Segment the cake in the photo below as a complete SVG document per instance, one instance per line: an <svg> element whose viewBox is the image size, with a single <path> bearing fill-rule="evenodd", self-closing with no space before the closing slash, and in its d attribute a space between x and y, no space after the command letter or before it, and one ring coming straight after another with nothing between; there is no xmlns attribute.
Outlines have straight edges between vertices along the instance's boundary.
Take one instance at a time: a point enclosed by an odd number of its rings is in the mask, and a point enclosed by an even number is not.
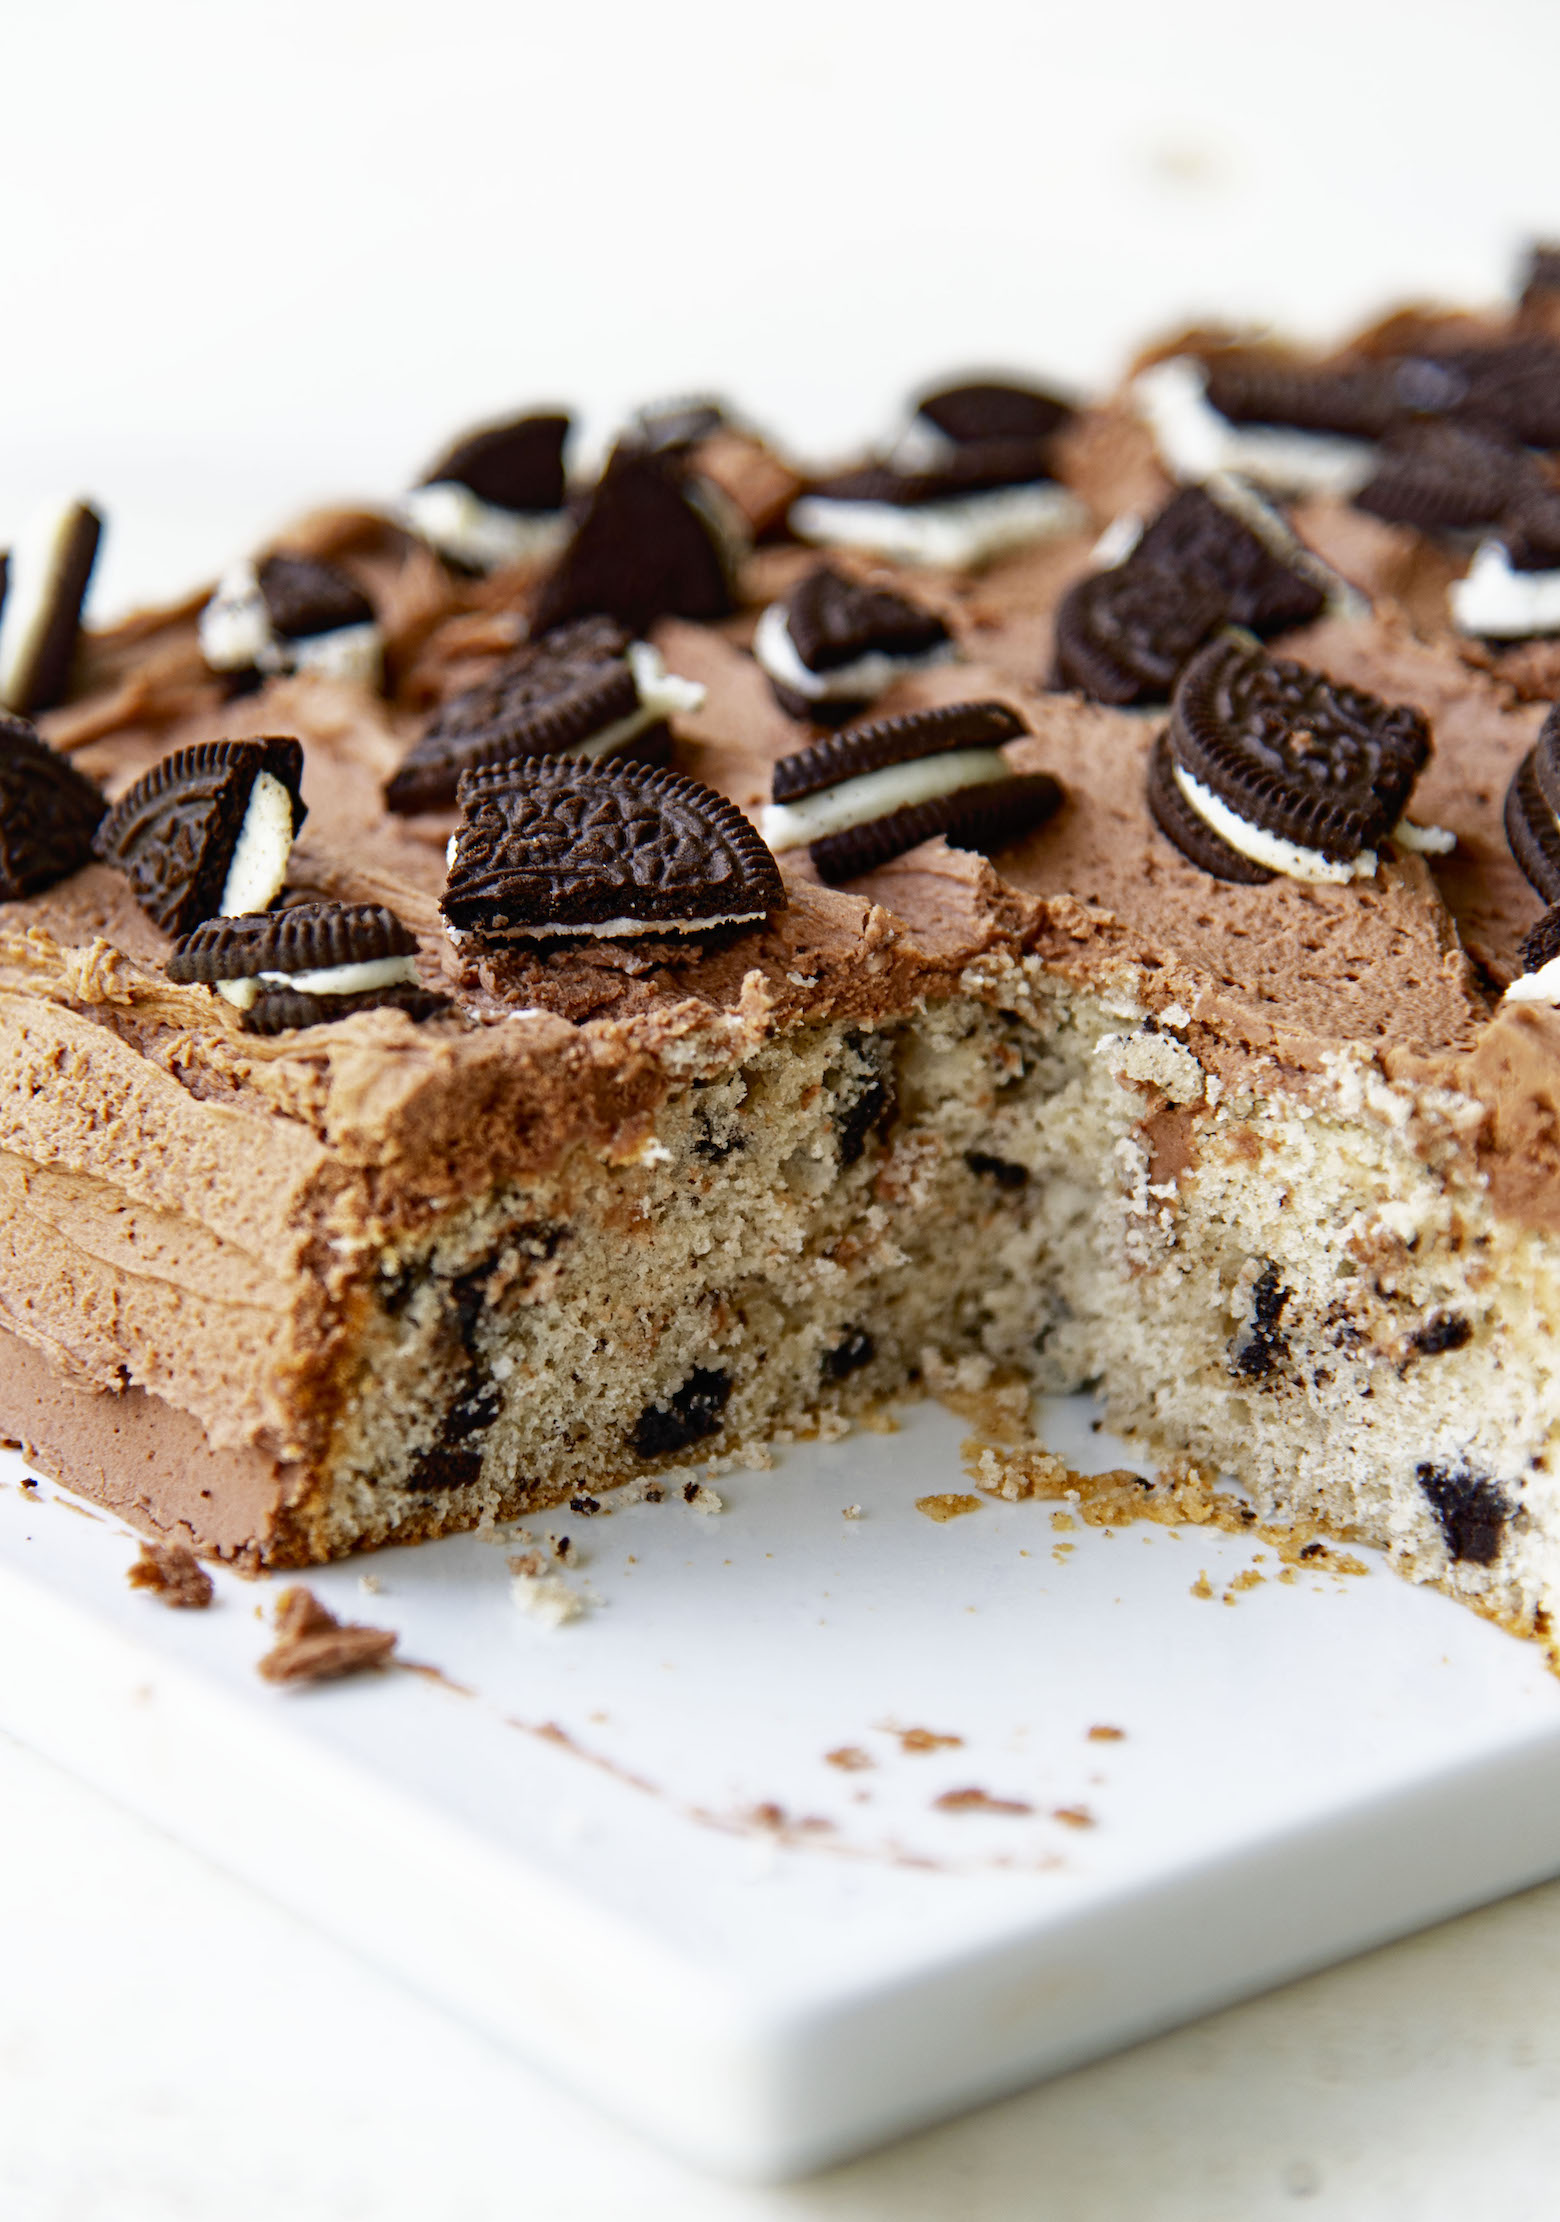
<svg viewBox="0 0 1560 2222"><path fill-rule="evenodd" d="M1119 395L1087 407L995 378L938 389L878 455L809 474L712 403L646 409L565 510L561 412L462 439L400 508L314 514L199 596L81 638L67 697L1 736L0 1426L38 1465L167 1542L250 1566L302 1563L509 1517L715 1458L767 1464L771 1449L947 1381L1096 1387L1115 1428L1236 1479L1261 1515L1380 1545L1400 1569L1539 1634L1560 1607L1560 1011L1560 932L1533 934L1560 889L1560 741L1543 736L1560 657L1531 590L1515 635L1466 612L1478 566L1547 577L1560 298L1543 257L1514 309L1395 317L1324 357L1204 331L1153 351Z"/></svg>

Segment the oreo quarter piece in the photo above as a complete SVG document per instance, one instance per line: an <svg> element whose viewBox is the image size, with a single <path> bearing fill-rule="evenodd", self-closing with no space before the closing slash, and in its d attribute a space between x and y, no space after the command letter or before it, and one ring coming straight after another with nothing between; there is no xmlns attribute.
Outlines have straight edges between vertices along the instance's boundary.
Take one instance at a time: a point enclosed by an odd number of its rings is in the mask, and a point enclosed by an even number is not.
<svg viewBox="0 0 1560 2222"><path fill-rule="evenodd" d="M96 832L95 855L124 873L141 908L168 934L182 936L209 917L266 910L282 889L291 843L307 812L301 799L302 747L294 737L268 737L203 743L177 750L141 777L111 809Z"/></svg>
<svg viewBox="0 0 1560 2222"><path fill-rule="evenodd" d="M705 622L729 615L734 605L730 569L733 555L706 497L709 490L681 468L674 450L645 451L619 445L587 503L573 535L540 590L532 624L539 634L587 614L607 614L639 635L668 614Z"/></svg>
<svg viewBox="0 0 1560 2222"><path fill-rule="evenodd" d="M948 659L954 651L948 629L940 617L902 594L864 584L822 564L761 616L754 638L754 652L782 709L801 719L822 724L838 723L867 706L899 678Z"/></svg>
<svg viewBox="0 0 1560 2222"><path fill-rule="evenodd" d="M587 617L518 649L489 679L459 695L437 712L385 788L386 807L402 813L445 807L454 802L461 773L531 755L576 755L595 761L627 753L643 761L664 761L670 749L669 716L698 709L704 699L703 687L667 672L658 651L648 643L632 641L613 619Z"/></svg>
<svg viewBox="0 0 1560 2222"><path fill-rule="evenodd" d="M210 668L220 672L258 672L266 676L300 670L377 686L382 672L382 638L373 604L344 570L318 559L277 551L254 563L246 559L230 568L200 614L199 635L203 657Z"/></svg>
<svg viewBox="0 0 1560 2222"><path fill-rule="evenodd" d="M1508 788L1504 808L1505 829L1512 854L1532 886L1546 904L1560 903L1560 783L1560 708L1551 708L1533 748L1522 758Z"/></svg>
<svg viewBox="0 0 1560 2222"><path fill-rule="evenodd" d="M108 805L97 787L66 758L47 746L27 721L0 713L0 900L13 901L40 893L92 861L94 833Z"/></svg>
<svg viewBox="0 0 1560 2222"><path fill-rule="evenodd" d="M340 1018L360 1009L398 1007L418 1021L451 1008L449 998L422 988L416 969L417 940L394 913L382 906L312 902L282 911L208 920L178 940L167 964L168 977L179 984L204 983L238 1010L246 1031L270 1034Z"/></svg>
<svg viewBox="0 0 1560 2222"><path fill-rule="evenodd" d="M852 877L941 832L955 845L984 848L1016 838L1055 812L1062 790L1046 775L1015 775L1001 746L1027 732L1021 720L1001 702L969 702L899 715L829 736L777 762L761 830L777 855L806 846L821 877L832 880Z"/></svg>
<svg viewBox="0 0 1560 2222"><path fill-rule="evenodd" d="M750 823L730 801L689 777L623 760L592 763L557 757L534 757L463 774L458 792L464 819L455 837L441 910L457 938L489 943L574 936L609 938L678 936L758 923L787 902L774 860Z"/></svg>
<svg viewBox="0 0 1560 2222"><path fill-rule="evenodd" d="M571 420L564 412L541 410L468 434L445 452L401 502L404 520L454 565L481 573L508 564L544 561L555 554L567 530L565 451Z"/></svg>
<svg viewBox="0 0 1560 2222"><path fill-rule="evenodd" d="M37 514L6 559L0 575L0 709L29 718L65 700L81 627L81 613L103 531L101 515L86 502L72 500L51 505Z"/></svg>
<svg viewBox="0 0 1560 2222"><path fill-rule="evenodd" d="M1336 683L1299 663L1273 657L1240 633L1225 633L1197 653L1176 686L1169 732L1175 784L1194 813L1228 845L1269 870L1309 881L1342 883L1375 873L1377 842L1398 828L1415 780L1430 754L1430 732L1421 712Z"/></svg>

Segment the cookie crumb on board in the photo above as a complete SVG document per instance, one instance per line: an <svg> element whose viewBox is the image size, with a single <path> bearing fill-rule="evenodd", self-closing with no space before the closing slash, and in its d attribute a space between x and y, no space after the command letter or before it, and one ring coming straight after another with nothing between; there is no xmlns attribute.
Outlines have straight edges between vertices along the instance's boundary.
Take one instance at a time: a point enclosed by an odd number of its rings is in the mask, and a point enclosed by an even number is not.
<svg viewBox="0 0 1560 2222"><path fill-rule="evenodd" d="M214 1601L213 1579L191 1549L184 1545L142 1542L137 1560L126 1570L129 1587L150 1592L172 1609L205 1609Z"/></svg>
<svg viewBox="0 0 1560 2222"><path fill-rule="evenodd" d="M265 1680L278 1684L307 1683L341 1678L387 1665L399 1640L393 1631L339 1621L308 1589L294 1585L283 1592L277 1602L274 1624L277 1638L273 1648L258 1661L258 1671Z"/></svg>

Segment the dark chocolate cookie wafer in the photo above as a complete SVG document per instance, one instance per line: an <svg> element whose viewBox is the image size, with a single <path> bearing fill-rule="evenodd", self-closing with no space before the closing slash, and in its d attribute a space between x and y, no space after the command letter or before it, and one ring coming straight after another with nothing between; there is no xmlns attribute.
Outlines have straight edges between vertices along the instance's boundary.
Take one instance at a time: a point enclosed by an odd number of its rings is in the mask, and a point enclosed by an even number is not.
<svg viewBox="0 0 1560 2222"><path fill-rule="evenodd" d="M26 721L0 713L0 900L15 901L41 892L91 862L93 835L108 805L97 787L64 757L48 747Z"/></svg>
<svg viewBox="0 0 1560 2222"><path fill-rule="evenodd" d="M1000 381L974 381L937 389L918 398L915 413L956 444L977 444L998 440L1047 440L1074 415L1070 405L1039 389Z"/></svg>
<svg viewBox="0 0 1560 2222"><path fill-rule="evenodd" d="M1560 797L1560 709L1558 705L1546 718L1534 747L1522 758L1508 788L1503 811L1509 847L1524 874L1546 904L1560 903L1560 819L1555 798Z"/></svg>
<svg viewBox="0 0 1560 2222"><path fill-rule="evenodd" d="M1134 565L1193 575L1212 584L1223 597L1229 620L1265 636L1315 621L1327 606L1327 592L1313 559L1295 542L1281 516L1254 494L1243 495L1255 524L1226 504L1238 498L1233 487L1222 500L1202 486L1189 486L1178 491L1146 528L1129 561Z"/></svg>
<svg viewBox="0 0 1560 2222"><path fill-rule="evenodd" d="M1086 576L1066 592L1054 619L1054 685L1076 690L1095 701L1116 706L1167 699L1177 676L1195 651L1227 617L1226 598L1211 580L1194 572L1130 561Z"/></svg>
<svg viewBox="0 0 1560 2222"><path fill-rule="evenodd" d="M344 628L375 622L376 612L371 601L347 574L335 565L307 556L278 552L266 556L257 566L256 577L274 631L284 639L303 640Z"/></svg>
<svg viewBox="0 0 1560 2222"><path fill-rule="evenodd" d="M24 542L11 552L0 575L0 709L30 717L60 704L66 697L81 627L81 614L102 534L102 517L88 504L72 500L37 524Z"/></svg>
<svg viewBox="0 0 1560 2222"><path fill-rule="evenodd" d="M1028 732L1021 719L1003 703L987 701L958 703L900 714L829 736L777 761L772 774L771 800L777 803L795 801L874 771L956 751L992 750Z"/></svg>
<svg viewBox="0 0 1560 2222"><path fill-rule="evenodd" d="M1528 572L1560 569L1560 487L1536 467L1525 475L1522 485L1499 521L1498 535L1505 548L1512 570Z"/></svg>
<svg viewBox="0 0 1560 2222"><path fill-rule="evenodd" d="M1526 457L1514 444L1479 428L1447 422L1426 422L1395 431L1381 446L1373 475L1353 497L1354 505L1389 522L1407 524L1423 531L1466 529L1490 524L1499 518L1517 493L1527 473Z"/></svg>
<svg viewBox="0 0 1560 2222"><path fill-rule="evenodd" d="M1547 449L1560 448L1560 344L1551 338L1534 336L1474 349L1459 350L1435 357L1438 368L1461 381L1461 393L1451 406L1451 413L1524 446Z"/></svg>
<svg viewBox="0 0 1560 2222"><path fill-rule="evenodd" d="M487 941L598 933L606 937L689 934L758 921L787 902L771 853L736 805L691 778L621 760L593 763L564 758L530 758L462 775L458 794L464 817L458 833L441 908L456 933Z"/></svg>
<svg viewBox="0 0 1560 2222"><path fill-rule="evenodd" d="M820 674L835 671L873 653L910 658L921 656L945 644L950 637L947 626L937 614L902 594L853 580L825 563L805 576L785 600L787 629L800 658L809 670Z"/></svg>
<svg viewBox="0 0 1560 2222"><path fill-rule="evenodd" d="M1177 765L1239 820L1265 835L1344 866L1393 831L1432 746L1423 714L1407 705L1393 705L1290 660L1271 657L1254 642L1230 633L1202 648L1184 673L1175 691L1170 734Z"/></svg>
<svg viewBox="0 0 1560 2222"><path fill-rule="evenodd" d="M519 513L540 513L561 510L567 497L564 454L571 418L563 412L538 412L478 431L456 442L425 474L422 485L457 483L493 507Z"/></svg>
<svg viewBox="0 0 1560 2222"><path fill-rule="evenodd" d="M820 877L832 885L863 875L939 834L952 846L990 854L1016 841L1053 817L1064 797L1059 783L1047 773L1013 775L904 807L809 844L809 854Z"/></svg>
<svg viewBox="0 0 1560 2222"><path fill-rule="evenodd" d="M642 405L631 417L622 436L625 444L663 453L690 451L722 430L728 420L724 404L710 396L678 396Z"/></svg>
<svg viewBox="0 0 1560 2222"><path fill-rule="evenodd" d="M1524 974L1536 974L1560 956L1560 902L1545 912L1519 943L1518 950ZM1560 286L1560 272L1556 283Z"/></svg>
<svg viewBox="0 0 1560 2222"><path fill-rule="evenodd" d="M570 541L540 590L533 621L539 634L575 618L604 612L642 635L658 619L669 614L706 622L729 614L734 604L728 553L719 530L700 505L700 489L685 477L674 452L618 447L591 496Z"/></svg>
<svg viewBox="0 0 1560 2222"><path fill-rule="evenodd" d="M210 920L179 940L168 960L167 975L178 984L207 984L237 1006L245 1030L267 1035L339 1019L361 1009L397 1007L419 1022L450 1008L450 998L422 987L415 972L416 938L395 914L381 905L348 905L322 901L296 905L285 911Z"/></svg>
<svg viewBox="0 0 1560 2222"><path fill-rule="evenodd" d="M520 648L487 679L448 701L435 715L385 787L385 802L390 811L407 813L452 805L462 772L530 755L569 754L615 725L631 721L642 708L639 687L627 657L629 634L612 618L590 617L570 623ZM656 720L631 736L625 744L639 760L663 760L670 744L665 720Z"/></svg>
<svg viewBox="0 0 1560 2222"><path fill-rule="evenodd" d="M1289 358L1234 351L1205 357L1207 402L1231 423L1279 426L1369 440L1380 438L1406 411L1396 364L1376 361L1352 366L1311 365Z"/></svg>
<svg viewBox="0 0 1560 2222"><path fill-rule="evenodd" d="M907 509L959 500L976 494L1053 481L1052 447L1049 439L1006 438L956 445L932 467L903 470L887 463L871 463L810 483L808 490L813 497L837 502L882 504Z"/></svg>
<svg viewBox="0 0 1560 2222"><path fill-rule="evenodd" d="M99 826L94 846L98 858L124 872L141 907L166 932L177 936L224 910L232 865L246 831L254 840L259 883L275 882L266 901L279 893L287 848L307 813L301 799L302 747L294 737L270 737L202 743L178 750L154 766L119 799ZM284 789L290 807L271 828L262 776ZM249 812L259 790L263 810L251 828ZM235 898L234 908L251 908Z"/></svg>
<svg viewBox="0 0 1560 2222"><path fill-rule="evenodd" d="M1278 876L1230 846L1191 808L1175 779L1169 734L1161 732L1148 759L1147 795L1150 811L1161 832L1188 860L1213 877L1232 882L1251 885L1264 884Z"/></svg>

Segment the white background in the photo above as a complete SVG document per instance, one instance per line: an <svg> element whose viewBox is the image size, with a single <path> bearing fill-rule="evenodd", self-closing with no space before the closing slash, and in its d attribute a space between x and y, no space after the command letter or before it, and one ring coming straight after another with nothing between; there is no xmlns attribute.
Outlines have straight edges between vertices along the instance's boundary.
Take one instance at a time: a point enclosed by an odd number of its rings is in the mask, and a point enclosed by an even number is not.
<svg viewBox="0 0 1560 2222"><path fill-rule="evenodd" d="M0 10L0 542L40 494L90 490L111 514L98 609L181 587L318 494L391 494L463 421L539 398L576 402L594 436L645 394L713 385L816 452L850 445L921 376L987 360L1081 381L1105 377L1143 330L1214 309L1332 330L1389 292L1483 296L1499 290L1530 231L1560 233L1553 123L1560 13L1548 0L1318 0L1279 11L1242 0L1122 0L1115 6L732 4L477 6L13 0ZM1155 2044L804 2188L756 2194L701 2184L635 2145L169 1843L0 1741L0 2213L11 2222L248 2222L248 2217L697 2222L1029 2222L1029 2217L1446 2217L1555 2208L1560 2155L1560 1890L1543 1891Z"/></svg>

